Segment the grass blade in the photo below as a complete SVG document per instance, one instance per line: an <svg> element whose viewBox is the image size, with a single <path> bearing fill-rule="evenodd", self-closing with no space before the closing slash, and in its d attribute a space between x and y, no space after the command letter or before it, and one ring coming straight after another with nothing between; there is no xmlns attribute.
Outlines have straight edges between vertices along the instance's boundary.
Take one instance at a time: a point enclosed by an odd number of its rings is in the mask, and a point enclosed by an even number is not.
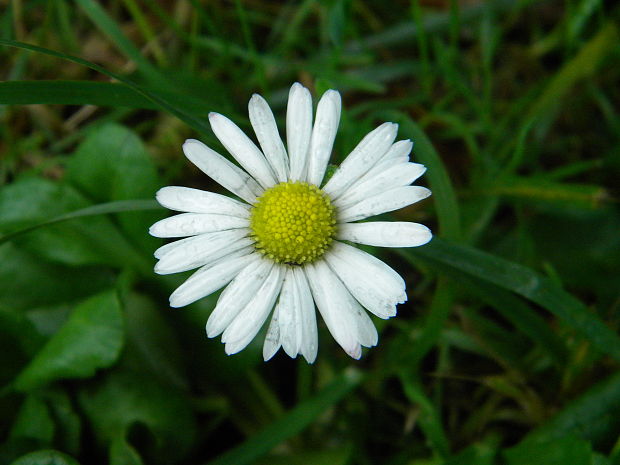
<svg viewBox="0 0 620 465"><path fill-rule="evenodd" d="M95 205L64 214L36 224L25 227L4 235L0 237L0 245L34 230L61 222L83 217L132 211L157 210L161 208L155 200L122 200Z"/></svg>
<svg viewBox="0 0 620 465"><path fill-rule="evenodd" d="M0 45L3 45L29 51L41 53L75 63L87 67L121 82L155 103L162 109L176 116L180 119L199 132L206 134L210 134L210 127L204 119L195 116L186 109L171 103L157 93L148 90L122 75L110 71L96 64L78 57L34 45L12 40L0 39Z"/></svg>
<svg viewBox="0 0 620 465"><path fill-rule="evenodd" d="M74 0L99 29L106 34L123 54L137 64L138 69L144 73L144 75L156 82L167 82L167 80L143 55L140 51L124 34L118 25L106 12L98 3L93 0Z"/></svg>
<svg viewBox="0 0 620 465"><path fill-rule="evenodd" d="M125 107L145 109L160 109L157 104L123 84L85 81L65 81L59 80L40 81L12 81L0 82L0 104L22 105L37 104L91 105L117 107L121 106Z"/></svg>
<svg viewBox="0 0 620 465"><path fill-rule="evenodd" d="M451 243L435 238L430 244L424 247L403 250L402 254L424 259L431 265L447 266L516 293L538 304L556 316L565 324L580 334L602 352L608 354L616 360L620 360L620 337L580 301L562 289L549 279L524 266L472 248Z"/></svg>
<svg viewBox="0 0 620 465"><path fill-rule="evenodd" d="M236 448L222 455L218 458L208 463L207 465L242 465L254 463L256 459L267 453L274 447L285 440L292 437L300 432L327 409L337 402L358 385L362 379L362 375L358 370L350 369L345 372L315 396L300 403L281 418Z"/></svg>
<svg viewBox="0 0 620 465"><path fill-rule="evenodd" d="M455 192L446 169L437 152L423 130L406 115L399 112L387 112L383 114L387 120L400 124L401 134L409 138L414 142L413 159L425 165L428 170L425 175L428 179L430 187L433 192L433 197L436 207L438 219L441 230L441 236L453 240L458 240L461 234L460 219L460 214Z"/></svg>

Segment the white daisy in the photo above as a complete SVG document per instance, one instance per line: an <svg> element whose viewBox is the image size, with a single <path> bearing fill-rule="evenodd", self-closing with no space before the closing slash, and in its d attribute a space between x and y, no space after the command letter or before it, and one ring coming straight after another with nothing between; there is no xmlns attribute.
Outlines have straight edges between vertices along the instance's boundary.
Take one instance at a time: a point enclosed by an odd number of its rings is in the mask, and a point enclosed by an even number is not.
<svg viewBox="0 0 620 465"><path fill-rule="evenodd" d="M169 297L171 307L183 307L226 286L205 326L209 338L221 335L227 354L234 354L245 348L272 314L263 349L264 360L270 359L281 346L291 358L301 353L309 363L315 362L318 346L315 304L334 338L351 357L359 360L363 347L376 346L378 334L366 310L380 318L386 319L396 315L396 305L407 300L404 280L392 268L373 256L343 241L382 247L411 247L426 244L432 237L430 230L421 224L406 222L356 222L366 218L405 207L429 196L429 189L409 185L425 172L424 165L408 162L413 143L408 140L396 142L397 124L384 123L364 137L326 183L322 184L339 123L342 99L337 91L328 90L319 101L314 125L311 94L297 82L290 88L286 121L288 153L280 137L274 117L266 101L256 93L249 102L249 116L261 149L224 115L211 113L209 117L212 130L241 168L197 140L187 140L182 147L187 158L206 174L242 200L236 200L219 194L183 187L164 187L157 194L157 200L165 207L182 213L155 223L149 231L153 236L164 238L187 237L157 248L155 271L161 275L200 268Z"/></svg>

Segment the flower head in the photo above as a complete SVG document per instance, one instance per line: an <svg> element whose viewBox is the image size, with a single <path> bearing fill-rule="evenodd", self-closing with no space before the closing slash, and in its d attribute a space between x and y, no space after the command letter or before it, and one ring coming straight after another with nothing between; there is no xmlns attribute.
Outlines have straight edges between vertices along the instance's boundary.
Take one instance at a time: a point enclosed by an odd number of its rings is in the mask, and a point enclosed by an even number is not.
<svg viewBox="0 0 620 465"><path fill-rule="evenodd" d="M272 314L263 348L264 360L270 359L281 346L291 358L301 353L310 364L315 360L318 347L315 305L334 338L351 357L360 359L362 348L377 345L377 332L366 310L380 318L390 318L396 314L396 305L407 300L404 280L390 267L375 257L343 241L382 247L409 247L423 245L431 239L431 231L421 224L406 222L357 222L369 217L405 207L429 196L429 189L409 185L426 171L422 165L408 162L413 143L407 140L396 142L397 124L384 123L364 137L323 186L323 181L339 123L341 104L339 92L328 90L319 101L313 125L312 97L307 89L296 82L290 89L286 121L287 151L280 137L274 117L266 101L257 94L249 101L249 114L260 148L231 121L218 113L209 114L211 126L216 136L239 164L240 168L197 140L187 140L183 146L184 153L197 167L241 200L206 191L174 186L162 188L156 198L164 206L182 213L155 223L149 231L153 236L165 238L186 237L157 248L155 271L161 275L200 268L169 297L171 307L185 306L226 286L206 324L207 336L214 337L221 334L226 353L234 354L246 347Z"/></svg>

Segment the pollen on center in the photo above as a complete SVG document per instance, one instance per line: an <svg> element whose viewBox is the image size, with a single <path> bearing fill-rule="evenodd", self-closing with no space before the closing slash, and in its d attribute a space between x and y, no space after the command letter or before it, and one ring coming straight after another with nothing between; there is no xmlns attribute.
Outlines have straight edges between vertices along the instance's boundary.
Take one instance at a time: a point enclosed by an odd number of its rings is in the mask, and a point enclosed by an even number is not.
<svg viewBox="0 0 620 465"><path fill-rule="evenodd" d="M302 182L284 182L266 190L258 199L251 210L250 225L257 250L276 262L298 265L313 262L325 253L333 240L336 229L335 211L328 196L316 186Z"/></svg>

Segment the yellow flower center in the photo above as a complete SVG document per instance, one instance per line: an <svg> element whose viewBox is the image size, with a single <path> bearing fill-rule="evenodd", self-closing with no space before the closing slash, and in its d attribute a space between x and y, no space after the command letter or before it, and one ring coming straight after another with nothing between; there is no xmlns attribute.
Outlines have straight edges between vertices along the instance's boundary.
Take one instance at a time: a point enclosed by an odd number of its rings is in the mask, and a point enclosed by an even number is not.
<svg viewBox="0 0 620 465"><path fill-rule="evenodd" d="M336 221L334 209L328 196L316 186L301 182L284 182L276 185L266 190L258 199L251 210L250 225L256 248L263 254L276 262L298 265L315 261L325 253L334 238Z"/></svg>

